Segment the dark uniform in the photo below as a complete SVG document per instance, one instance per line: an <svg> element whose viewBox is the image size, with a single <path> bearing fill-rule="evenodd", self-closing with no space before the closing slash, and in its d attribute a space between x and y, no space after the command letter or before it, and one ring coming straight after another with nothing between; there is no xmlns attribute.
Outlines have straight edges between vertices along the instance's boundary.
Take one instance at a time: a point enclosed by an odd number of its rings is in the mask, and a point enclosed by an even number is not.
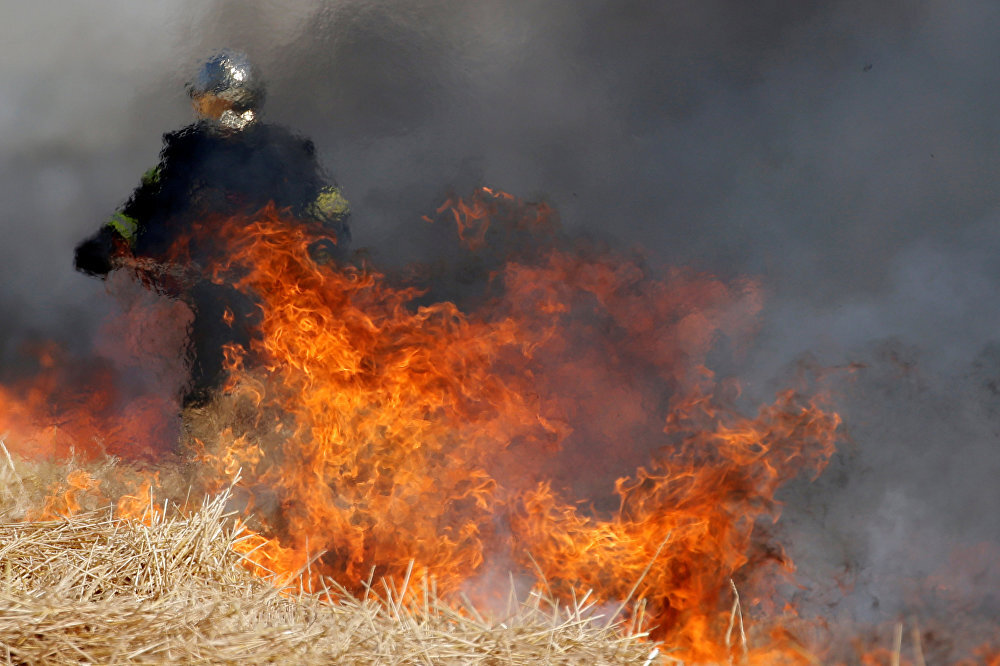
<svg viewBox="0 0 1000 666"><path fill-rule="evenodd" d="M251 122L237 128L220 125L216 120L207 119L166 135L159 165L145 174L141 183L121 209L96 234L76 247L75 262L77 270L103 278L117 266L148 264L160 270L138 270L146 283L170 297L185 300L195 313L190 332L191 381L184 399L185 405L201 404L223 379L223 345L233 342L248 351L258 312L250 297L190 271L185 279L177 279L171 265L171 250L178 239L186 236L190 246L185 256L196 266L207 267L225 251L204 234L190 236L191 226L207 217L212 220L239 214L250 215L271 203L306 223L319 224L335 242L317 246L317 254L331 260L344 259L349 242L348 205L338 188L325 177L318 164L312 142L295 135L280 126Z"/></svg>

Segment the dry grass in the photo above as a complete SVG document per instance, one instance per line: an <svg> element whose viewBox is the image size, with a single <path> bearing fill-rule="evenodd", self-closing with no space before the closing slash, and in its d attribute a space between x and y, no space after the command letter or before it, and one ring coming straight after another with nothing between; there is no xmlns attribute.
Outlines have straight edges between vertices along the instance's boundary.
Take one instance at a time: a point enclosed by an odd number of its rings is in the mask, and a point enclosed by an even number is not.
<svg viewBox="0 0 1000 666"><path fill-rule="evenodd" d="M149 513L143 521L117 518L111 509L94 510L56 520L23 522L46 492L45 475L64 475L64 468L34 466L10 459L0 448L0 522L0 563L0 663L15 664L315 664L647 664L653 647L633 628L607 625L585 601L567 609L534 594L500 621L481 618L474 610L460 611L441 601L422 582L421 603L405 606L398 601L402 595L387 587L361 600L345 597L337 604L322 602L318 596L278 590L274 585L246 571L232 545L242 536L226 510L228 492L205 501L197 510L183 514L176 509ZM92 473L112 480L115 467L108 465Z"/></svg>

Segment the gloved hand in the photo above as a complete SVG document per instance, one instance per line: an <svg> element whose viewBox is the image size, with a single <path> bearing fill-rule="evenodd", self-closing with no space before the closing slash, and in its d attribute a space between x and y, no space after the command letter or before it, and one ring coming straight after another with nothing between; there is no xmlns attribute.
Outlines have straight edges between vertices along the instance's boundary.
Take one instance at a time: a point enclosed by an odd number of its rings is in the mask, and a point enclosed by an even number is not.
<svg viewBox="0 0 1000 666"><path fill-rule="evenodd" d="M94 236L76 247L74 262L76 269L89 275L104 279L115 266L112 258L114 249L114 232L105 226Z"/></svg>

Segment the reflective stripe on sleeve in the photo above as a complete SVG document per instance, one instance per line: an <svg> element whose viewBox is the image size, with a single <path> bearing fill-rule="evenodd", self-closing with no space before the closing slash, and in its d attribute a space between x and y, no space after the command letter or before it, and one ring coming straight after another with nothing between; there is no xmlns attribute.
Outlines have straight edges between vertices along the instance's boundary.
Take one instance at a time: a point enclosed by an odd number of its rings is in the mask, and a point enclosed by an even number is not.
<svg viewBox="0 0 1000 666"><path fill-rule="evenodd" d="M119 211L113 214L108 220L107 225L111 227L122 237L131 243L135 237L138 227L138 223L136 219Z"/></svg>

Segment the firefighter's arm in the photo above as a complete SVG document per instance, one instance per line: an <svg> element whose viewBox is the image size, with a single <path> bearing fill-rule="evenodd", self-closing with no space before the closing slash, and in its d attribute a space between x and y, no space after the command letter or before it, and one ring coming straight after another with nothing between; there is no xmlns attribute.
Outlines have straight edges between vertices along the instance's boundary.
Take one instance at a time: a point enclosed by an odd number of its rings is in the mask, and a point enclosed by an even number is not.
<svg viewBox="0 0 1000 666"><path fill-rule="evenodd" d="M130 249L137 227L136 220L119 211L112 215L104 226L94 235L76 247L74 262L76 269L90 275L103 278L117 266L118 261L122 256L130 254Z"/></svg>
<svg viewBox="0 0 1000 666"><path fill-rule="evenodd" d="M75 254L75 266L77 270L93 276L104 278L125 259L129 258L140 225L135 214L150 199L156 196L159 190L160 166L149 170L142 176L141 184L122 208L111 215L100 230L93 236L76 247Z"/></svg>

